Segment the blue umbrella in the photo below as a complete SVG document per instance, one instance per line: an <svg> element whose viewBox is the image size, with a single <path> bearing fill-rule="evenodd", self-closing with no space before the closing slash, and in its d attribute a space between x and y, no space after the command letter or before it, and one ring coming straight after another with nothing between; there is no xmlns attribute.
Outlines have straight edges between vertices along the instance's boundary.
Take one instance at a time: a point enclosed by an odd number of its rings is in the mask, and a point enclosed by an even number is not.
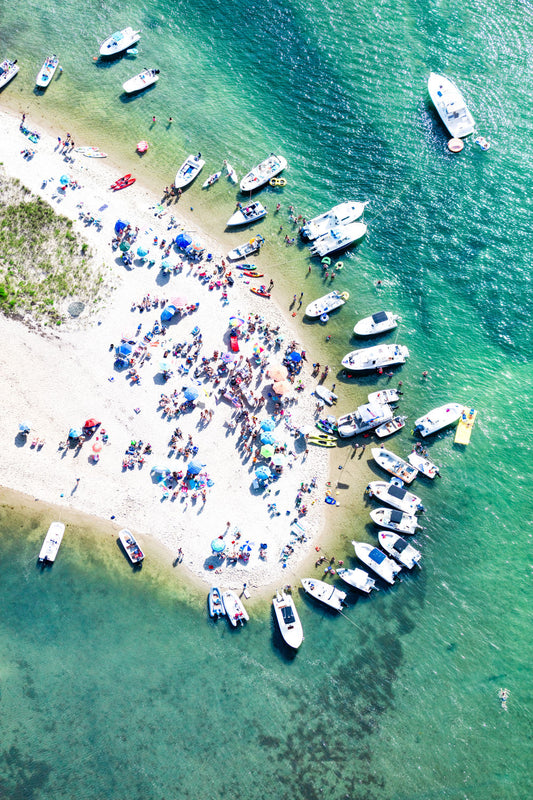
<svg viewBox="0 0 533 800"><path fill-rule="evenodd" d="M213 552L218 553L222 552L224 551L226 546L223 540L221 539L214 539L211 543L211 548Z"/></svg>
<svg viewBox="0 0 533 800"><path fill-rule="evenodd" d="M185 398L189 401L193 401L198 398L199 394L198 390L192 387L187 387L189 388L185 389L183 393Z"/></svg>
<svg viewBox="0 0 533 800"><path fill-rule="evenodd" d="M187 470L189 474L195 475L200 473L205 466L205 464L201 464L200 462L194 460L189 463L188 468Z"/></svg>
<svg viewBox="0 0 533 800"><path fill-rule="evenodd" d="M283 466L286 461L286 457L281 453L279 453L274 455L271 459L271 463L275 466Z"/></svg>
<svg viewBox="0 0 533 800"><path fill-rule="evenodd" d="M148 255L149 251L149 250L141 246L137 248L137 255L142 258L143 258Z"/></svg>
<svg viewBox="0 0 533 800"><path fill-rule="evenodd" d="M183 233L178 235L175 241L175 245L180 249L184 249L192 243L192 238Z"/></svg>
<svg viewBox="0 0 533 800"><path fill-rule="evenodd" d="M260 439L262 444L273 444L277 441L276 440L275 436L270 432L266 432L261 435Z"/></svg>
<svg viewBox="0 0 533 800"><path fill-rule="evenodd" d="M150 469L151 473L156 474L168 476L170 474L170 470L167 468L155 466Z"/></svg>
<svg viewBox="0 0 533 800"><path fill-rule="evenodd" d="M69 432L69 438L77 438L81 437L82 433L81 429L75 428L71 428Z"/></svg>
<svg viewBox="0 0 533 800"><path fill-rule="evenodd" d="M171 269L173 268L171 263L169 261L165 260L163 260L160 265L160 268L163 269Z"/></svg>
<svg viewBox="0 0 533 800"><path fill-rule="evenodd" d="M271 473L270 469L266 466L262 465L255 470L256 477L260 480L266 480L271 477Z"/></svg>
<svg viewBox="0 0 533 800"><path fill-rule="evenodd" d="M124 344L122 344L116 348L116 354L120 356L126 356L131 354L133 349L130 345Z"/></svg>
<svg viewBox="0 0 533 800"><path fill-rule="evenodd" d="M288 358L292 361L296 363L302 361L302 357L300 353L294 351L290 353Z"/></svg>
<svg viewBox="0 0 533 800"><path fill-rule="evenodd" d="M26 422L24 422L19 425L19 431L23 433L29 433L31 427L30 423Z"/></svg>
<svg viewBox="0 0 533 800"><path fill-rule="evenodd" d="M69 176L65 175L62 175L59 179L59 183L62 185L67 185L70 181L70 180Z"/></svg>
<svg viewBox="0 0 533 800"><path fill-rule="evenodd" d="M161 313L161 317L162 321L168 321L173 317L176 312L176 308L174 306L170 305L165 307Z"/></svg>
<svg viewBox="0 0 533 800"><path fill-rule="evenodd" d="M126 221L124 221L120 219L116 221L114 228L115 232L118 233L128 226L130 224ZM102 211L104 207L100 209Z"/></svg>
<svg viewBox="0 0 533 800"><path fill-rule="evenodd" d="M263 431L271 431L275 428L275 424L274 420L270 419L267 419L262 422L260 426Z"/></svg>

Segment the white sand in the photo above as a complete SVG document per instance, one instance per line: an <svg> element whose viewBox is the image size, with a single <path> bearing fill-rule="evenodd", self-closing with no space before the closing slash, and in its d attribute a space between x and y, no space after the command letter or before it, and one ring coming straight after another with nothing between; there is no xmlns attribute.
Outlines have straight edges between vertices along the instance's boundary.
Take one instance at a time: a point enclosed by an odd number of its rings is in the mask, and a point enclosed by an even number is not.
<svg viewBox="0 0 533 800"><path fill-rule="evenodd" d="M261 314L272 326L279 324L285 340L279 358L294 334L275 302L254 297L241 279L229 292L229 305L223 305L220 288L210 291L197 279L198 268L186 264L183 272L162 283L158 267L163 253L158 248L156 266L125 269L110 245L115 221L120 217L140 227L139 241L151 242L155 234L167 240L179 230L166 231L171 213L159 220L151 209L159 200L138 184L115 194L107 188L118 176L110 171L105 161L77 156L74 164L66 164L55 140L42 131L40 144L34 146L18 131L19 119L0 113L4 168L8 176L15 177L75 221L116 287L99 309L86 310L78 320L68 319L64 326L43 331L0 316L1 353L0 432L3 449L0 472L1 485L107 519L114 515L118 527L128 527L138 535L142 546L153 536L167 547L169 560L173 562L180 547L184 550L183 567L213 583L212 564L217 570L216 582L223 587L261 587L283 585L285 572L279 555L287 543L295 548L287 563L291 573L317 544L323 521L324 499L328 470L327 450L310 447L306 457L303 439L296 439L282 419L274 433L295 454L280 479L272 484L270 496L250 489L254 474L251 462L236 447L238 433L227 429L236 411L227 401L213 403L214 417L205 427L199 427L199 409L170 421L157 409L161 392L168 394L190 382L177 374L162 386L158 367L164 347L149 347L152 359L140 368L141 385L134 385L114 369L110 343L119 344L122 336L135 338L139 322L144 334L160 316L160 307L144 313L131 310L132 300L139 302L148 292L152 297L169 298L179 295L200 304L199 310L171 324L165 341L192 341L191 330L199 325L204 343L201 355L228 351L228 320L231 315ZM191 498L163 499L163 489L151 480L150 469L154 464L181 471L185 463L182 458L168 458L168 440L177 424L199 447L198 456L213 482L204 504ZM97 464L91 462L93 439L79 451L58 448L72 426L80 427L88 417L97 417L110 437ZM301 374L306 388L289 408L293 425L313 425L316 401L310 390L314 385L307 364ZM309 483L316 476L318 489L307 495L308 514L302 518L307 540L300 543L290 533L290 523L298 516L294 501L301 482ZM252 544L249 562L232 564L212 556L210 542L222 534L230 551L248 541ZM122 459L131 439L152 443L153 452L142 468L122 470ZM103 220L103 231L84 226L79 220L78 202ZM56 192L59 176L66 172L80 183L83 189L66 191L64 200ZM258 396L271 382L254 366L253 390ZM204 233L198 234L218 261L223 255L214 240ZM257 341L265 347L265 355L275 352L254 335L240 349L247 356ZM28 420L33 428L24 445L17 435L19 423ZM28 163L19 153L25 147L36 147L36 156ZM259 543L268 543L267 560L259 558ZM274 500L281 515L272 515L266 506ZM36 437L46 441L41 449L31 446ZM212 381L201 384L217 398ZM173 249L169 261L179 263L179 257ZM268 416L264 408L258 415L261 420ZM41 188L43 180L53 178L45 188Z"/></svg>

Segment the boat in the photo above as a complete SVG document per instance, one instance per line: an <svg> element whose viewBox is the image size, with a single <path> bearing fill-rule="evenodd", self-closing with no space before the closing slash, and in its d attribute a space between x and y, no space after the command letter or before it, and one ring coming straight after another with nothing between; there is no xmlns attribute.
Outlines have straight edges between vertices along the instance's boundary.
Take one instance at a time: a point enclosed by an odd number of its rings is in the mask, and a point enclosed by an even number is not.
<svg viewBox="0 0 533 800"><path fill-rule="evenodd" d="M366 493L371 497L375 497L378 501L386 503L399 510L411 515L424 510L424 508L419 497L400 486L395 482L373 481L367 486Z"/></svg>
<svg viewBox="0 0 533 800"><path fill-rule="evenodd" d="M332 228L329 232L315 240L310 250L313 255L323 257L335 252L345 249L359 240L367 233L367 224L359 222L354 222L344 226L339 226Z"/></svg>
<svg viewBox="0 0 533 800"><path fill-rule="evenodd" d="M117 191L129 187L137 180L130 175L132 174L128 174L117 180L110 188L114 191Z"/></svg>
<svg viewBox="0 0 533 800"><path fill-rule="evenodd" d="M104 158L108 155L102 151L97 147L93 146L85 146L81 147L75 148L75 152L89 158Z"/></svg>
<svg viewBox="0 0 533 800"><path fill-rule="evenodd" d="M241 193L255 191L268 183L270 179L274 177L284 170L287 166L287 162L284 157L271 154L268 158L255 167L247 174L243 178L240 183L240 189Z"/></svg>
<svg viewBox="0 0 533 800"><path fill-rule="evenodd" d="M412 464L402 459L392 452L386 449L382 446L381 448L371 448L372 455L377 464L383 469L396 477L400 478L405 484L410 484L416 478L418 471Z"/></svg>
<svg viewBox="0 0 533 800"><path fill-rule="evenodd" d="M125 29L115 32L104 41L100 48L100 55L104 57L108 57L117 55L132 47L139 41L141 31L136 31L130 27L126 27Z"/></svg>
<svg viewBox="0 0 533 800"><path fill-rule="evenodd" d="M175 188L182 188L190 184L197 176L205 164L205 160L202 159L200 152L196 155L189 155L185 160L178 170L174 182Z"/></svg>
<svg viewBox="0 0 533 800"><path fill-rule="evenodd" d="M240 598L231 590L226 590L222 596L222 601L229 620L233 627L244 624L244 622L249 620L249 616Z"/></svg>
<svg viewBox="0 0 533 800"><path fill-rule="evenodd" d="M391 344L387 345L376 345L371 347L355 350L347 354L342 360L342 366L349 372L363 372L392 367L393 366L403 364L409 356L409 351L407 347L399 344Z"/></svg>
<svg viewBox="0 0 533 800"><path fill-rule="evenodd" d="M219 172L214 173L208 177L206 181L202 184L202 188L207 188L216 183L220 178L222 174L220 170Z"/></svg>
<svg viewBox="0 0 533 800"><path fill-rule="evenodd" d="M302 625L292 596L282 591L278 591L272 602L276 618L280 632L286 644L293 649L299 649L304 637Z"/></svg>
<svg viewBox="0 0 533 800"><path fill-rule="evenodd" d="M220 591L217 587L212 587L209 592L208 596L208 600L209 614L211 618L218 618L225 615L226 611L225 610Z"/></svg>
<svg viewBox="0 0 533 800"><path fill-rule="evenodd" d="M338 418L337 423L339 435L344 438L350 437L378 427L391 420L393 416L393 412L389 405L385 404L373 404L369 403L360 406L353 412Z"/></svg>
<svg viewBox="0 0 533 800"><path fill-rule="evenodd" d="M267 290L266 286L262 286L260 287L251 287L250 290L253 293L259 296L266 298L270 298L271 296L270 292Z"/></svg>
<svg viewBox="0 0 533 800"><path fill-rule="evenodd" d="M399 316L390 311L379 311L359 321L354 327L354 334L362 337L373 336L395 329L398 324Z"/></svg>
<svg viewBox="0 0 533 800"><path fill-rule="evenodd" d="M402 429L405 425L407 418L406 416L396 416L391 420L384 424L379 426L375 431L376 435L380 438L383 438L393 434Z"/></svg>
<svg viewBox="0 0 533 800"><path fill-rule="evenodd" d="M233 183L237 183L238 179L237 174L235 170L227 161L228 160L223 160L223 164L226 170L228 179Z"/></svg>
<svg viewBox="0 0 533 800"><path fill-rule="evenodd" d="M16 58L14 61L7 59L0 63L0 90L11 81L19 71L19 67Z"/></svg>
<svg viewBox="0 0 533 800"><path fill-rule="evenodd" d="M453 424L459 420L463 412L463 405L458 403L451 403L436 408L416 420L414 427L414 432L419 433L423 438Z"/></svg>
<svg viewBox="0 0 533 800"><path fill-rule="evenodd" d="M239 260L255 253L259 251L265 240L262 236L258 235L244 244L232 250L228 253L227 258L232 261ZM246 265L250 268L255 267L255 265Z"/></svg>
<svg viewBox="0 0 533 800"><path fill-rule="evenodd" d="M359 568L351 569L341 568L336 570L337 575L345 582L362 592L369 594L376 586L376 582L366 571Z"/></svg>
<svg viewBox="0 0 533 800"><path fill-rule="evenodd" d="M46 59L36 79L36 85L41 88L46 88L51 81L59 64L59 59L55 54Z"/></svg>
<svg viewBox="0 0 533 800"><path fill-rule="evenodd" d="M229 219L226 224L227 227L232 227L246 225L256 221L266 216L267 210L260 202L256 201L244 206L238 203L238 208Z"/></svg>
<svg viewBox="0 0 533 800"><path fill-rule="evenodd" d="M144 554L133 535L128 529L122 529L119 533L119 539L129 559L133 565L141 563L144 559Z"/></svg>
<svg viewBox="0 0 533 800"><path fill-rule="evenodd" d="M421 557L421 553L396 533L381 530L378 534L378 540L381 547L403 566L410 569L419 564Z"/></svg>
<svg viewBox="0 0 533 800"><path fill-rule="evenodd" d="M378 507L370 511L370 516L373 522L380 527L389 529L401 533L409 535L414 535L417 529L422 529L418 522L418 517L413 514L408 514L396 509Z"/></svg>
<svg viewBox="0 0 533 800"><path fill-rule="evenodd" d="M473 408L468 409L464 408L459 421L456 431L454 440L455 444L468 445L470 441L472 429L474 425L478 412Z"/></svg>
<svg viewBox="0 0 533 800"><path fill-rule="evenodd" d="M142 72L123 83L123 90L128 94L136 93L145 89L157 82L159 79L160 69L144 69Z"/></svg>
<svg viewBox="0 0 533 800"><path fill-rule="evenodd" d="M331 608L338 611L342 611L343 603L346 597L346 593L334 586L330 585L323 581L312 578L302 578L301 582L304 589L308 594Z"/></svg>
<svg viewBox="0 0 533 800"><path fill-rule="evenodd" d="M379 403L381 404L394 403L400 400L400 396L397 389L386 389L375 392L368 394L368 403Z"/></svg>
<svg viewBox="0 0 533 800"><path fill-rule="evenodd" d="M392 585L398 573L401 571L402 567L389 558L380 550L369 543L352 541L357 558L385 581Z"/></svg>
<svg viewBox="0 0 533 800"><path fill-rule="evenodd" d="M330 406L337 402L338 396L334 393L325 387L321 384L316 386L314 391L316 396L318 397Z"/></svg>
<svg viewBox="0 0 533 800"><path fill-rule="evenodd" d="M345 304L345 303L349 298L349 293L345 292L333 291L324 296L321 297L307 305L305 311L305 315L312 318L320 317L325 314L328 314Z"/></svg>
<svg viewBox="0 0 533 800"><path fill-rule="evenodd" d="M365 208L369 201L363 202L344 202L335 206L328 211L318 216L311 219L303 225L300 231L300 237L306 241L312 241L328 233L331 229L343 226L356 221L363 215Z"/></svg>
<svg viewBox="0 0 533 800"><path fill-rule="evenodd" d="M408 459L409 463L425 476L432 479L439 475L439 467L432 462L425 456L414 451L408 455Z"/></svg>
<svg viewBox="0 0 533 800"><path fill-rule="evenodd" d="M53 521L49 527L39 554L38 560L42 563L52 563L54 562L61 544L65 529L65 525L58 521Z"/></svg>
<svg viewBox="0 0 533 800"><path fill-rule="evenodd" d="M452 137L461 139L473 133L475 129L474 119L468 109L463 95L453 81L442 75L431 72L428 81L428 89L430 97L443 123Z"/></svg>

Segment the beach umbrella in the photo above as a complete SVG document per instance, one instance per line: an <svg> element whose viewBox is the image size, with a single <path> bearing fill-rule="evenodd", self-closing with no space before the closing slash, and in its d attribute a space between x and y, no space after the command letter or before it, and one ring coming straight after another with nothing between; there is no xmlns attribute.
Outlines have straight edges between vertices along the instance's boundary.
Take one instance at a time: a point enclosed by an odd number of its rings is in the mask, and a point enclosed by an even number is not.
<svg viewBox="0 0 533 800"><path fill-rule="evenodd" d="M292 388L289 381L284 380L282 381L278 381L273 384L273 389L277 395L281 395L285 394Z"/></svg>
<svg viewBox="0 0 533 800"><path fill-rule="evenodd" d="M229 363L235 361L237 357L235 353L231 352L226 352L222 354L221 359L224 363Z"/></svg>
<svg viewBox="0 0 533 800"><path fill-rule="evenodd" d="M193 460L188 464L187 472L192 475L198 475L206 465L201 463L197 460Z"/></svg>
<svg viewBox="0 0 533 800"><path fill-rule="evenodd" d="M149 146L148 142L144 140L142 140L137 144L137 148L136 148L139 153L144 153L148 150Z"/></svg>
<svg viewBox="0 0 533 800"><path fill-rule="evenodd" d="M289 354L288 358L295 363L298 363L302 361L302 358L301 354L296 351L294 351Z"/></svg>
<svg viewBox="0 0 533 800"><path fill-rule="evenodd" d="M199 394L198 390L192 387L189 387L185 389L183 393L186 400L190 401L194 401L198 398Z"/></svg>
<svg viewBox="0 0 533 800"><path fill-rule="evenodd" d="M84 426L86 428L91 428L96 427L101 424L100 421L97 420L93 418L90 418L85 421Z"/></svg>
<svg viewBox="0 0 533 800"><path fill-rule="evenodd" d="M314 429L313 426L309 425L305 425L305 426L300 427L299 432L301 436L306 436L310 434L311 434Z"/></svg>
<svg viewBox="0 0 533 800"><path fill-rule="evenodd" d="M261 435L260 440L262 444L275 444L276 440L275 436L270 432L265 432Z"/></svg>
<svg viewBox="0 0 533 800"><path fill-rule="evenodd" d="M59 183L64 186L68 184L69 184L70 180L69 176L67 175L62 175L59 179Z"/></svg>
<svg viewBox="0 0 533 800"><path fill-rule="evenodd" d="M180 249L184 249L192 243L192 238L186 234L182 233L176 237L175 242L176 247Z"/></svg>
<svg viewBox="0 0 533 800"><path fill-rule="evenodd" d="M263 349L257 342L253 347L253 353L255 356L259 356L263 351Z"/></svg>
<svg viewBox="0 0 533 800"><path fill-rule="evenodd" d="M260 426L263 431L271 431L275 428L276 424L274 420L270 418L267 418L261 422Z"/></svg>
<svg viewBox="0 0 533 800"><path fill-rule="evenodd" d="M116 349L116 354L120 356L126 356L131 354L133 349L130 345L126 344L120 344Z"/></svg>
<svg viewBox="0 0 533 800"><path fill-rule="evenodd" d="M126 252L130 249L131 245L127 242L126 243L125 241L120 243L119 248L122 252Z"/></svg>
<svg viewBox="0 0 533 800"><path fill-rule="evenodd" d="M166 260L163 260L160 265L160 268L165 270L170 269L172 269L172 264Z"/></svg>
<svg viewBox="0 0 533 800"><path fill-rule="evenodd" d="M279 454L274 454L271 459L271 461L272 465L277 466L282 466L285 464L286 458L283 453L277 453Z"/></svg>
<svg viewBox="0 0 533 800"><path fill-rule="evenodd" d="M280 364L274 362L268 366L267 375L274 381L281 381L287 378L288 372L287 368Z"/></svg>
<svg viewBox="0 0 533 800"><path fill-rule="evenodd" d="M81 437L82 433L81 429L75 428L71 428L69 432L69 438L77 438Z"/></svg>
<svg viewBox="0 0 533 800"><path fill-rule="evenodd" d="M179 297L171 298L170 301L169 301L171 305L175 306L176 309L184 306L187 305L187 299L182 296L177 296Z"/></svg>
<svg viewBox="0 0 533 800"><path fill-rule="evenodd" d="M270 444L269 444L262 447L260 452L263 457L269 459L273 456L275 452L275 448Z"/></svg>
<svg viewBox="0 0 533 800"><path fill-rule="evenodd" d="M271 477L271 471L266 465L260 465L255 471L256 477L260 480L266 480Z"/></svg>
<svg viewBox="0 0 533 800"><path fill-rule="evenodd" d="M170 471L168 468L164 467L155 466L151 468L150 472L153 474L157 475L166 476L170 475Z"/></svg>
<svg viewBox="0 0 533 800"><path fill-rule="evenodd" d="M142 258L143 258L148 255L149 251L147 248L140 246L137 249L137 255Z"/></svg>
<svg viewBox="0 0 533 800"><path fill-rule="evenodd" d="M92 449L94 453L99 453L102 449L102 444L99 442L97 441L93 444Z"/></svg>
<svg viewBox="0 0 533 800"><path fill-rule="evenodd" d="M244 324L244 319L243 319L239 317L234 316L230 317L229 322L230 327L239 327L239 326Z"/></svg>
<svg viewBox="0 0 533 800"><path fill-rule="evenodd" d="M28 422L23 422L19 424L19 431L22 433L29 433L29 432L31 428L31 424Z"/></svg>
<svg viewBox="0 0 533 800"><path fill-rule="evenodd" d="M211 547L212 551L216 553L220 553L224 551L226 546L223 540L223 539L218 538L211 541Z"/></svg>
<svg viewBox="0 0 533 800"><path fill-rule="evenodd" d="M124 229L129 225L129 222L125 221L119 219L119 220L116 221L114 228L115 232L118 233ZM99 210L103 210L103 206L102 208Z"/></svg>
<svg viewBox="0 0 533 800"><path fill-rule="evenodd" d="M169 321L174 315L177 311L177 310L173 305L169 305L165 307L161 313L161 320L164 321Z"/></svg>
<svg viewBox="0 0 533 800"><path fill-rule="evenodd" d="M162 360L159 364L159 370L163 372L167 372L171 370L171 365L170 361L166 360Z"/></svg>

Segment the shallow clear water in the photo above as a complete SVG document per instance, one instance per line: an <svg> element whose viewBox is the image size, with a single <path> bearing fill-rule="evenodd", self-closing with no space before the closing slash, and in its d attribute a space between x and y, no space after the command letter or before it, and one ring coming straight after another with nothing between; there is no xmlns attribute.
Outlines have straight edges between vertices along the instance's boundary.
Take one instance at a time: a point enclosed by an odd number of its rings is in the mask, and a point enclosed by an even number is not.
<svg viewBox="0 0 533 800"><path fill-rule="evenodd" d="M323 327L296 320L314 358L336 369L343 354L356 345L350 335L355 319L383 306L403 315L399 331L388 338L408 344L412 357L392 381L403 380L402 408L411 420L451 398L480 408L470 447L453 446L453 434L443 433L429 447L445 478L434 485L416 481L427 510L425 529L416 539L424 555L423 570L367 600L351 597L347 618L336 618L300 598L299 607L307 639L294 660L279 649L269 608L257 606L245 631L208 623L203 600L187 599L177 579L147 563L140 573L131 573L112 538L69 527L55 567L41 574L34 563L49 517L5 510L1 520L0 559L3 611L0 629L2 728L0 795L9 798L250 798L462 798L490 800L530 796L529 744L531 689L525 672L532 655L529 617L531 522L531 283L529 259L531 136L527 83L531 51L531 9L524 4L467 2L458 8L440 4L376 3L370 13L365 3L172 3L130 4L127 17L108 3L41 2L38 11L23 0L0 10L1 54L19 58L21 72L1 96L2 103L73 132L81 144L97 144L155 186L169 184L186 153L202 150L209 174L227 157L241 175L269 151L281 151L289 160L286 189L262 193L271 214L257 228L268 240L260 261L275 278L277 297L283 303L303 286L307 302L331 285L301 245L285 247L283 234L292 234L288 206L309 217L346 198L369 199L367 238L347 255L334 285L350 290L350 301ZM350 562L351 538L374 538L360 490L378 472L344 446L335 452L341 508L331 510L331 527L339 533L335 554ZM480 131L493 143L486 154L469 141L460 157L446 152L446 135L427 99L426 78L431 69L454 76L466 95ZM234 245L237 236L221 233L235 203L235 190L222 181L206 193L195 184L180 201L192 218L210 218L212 230ZM102 38L126 23L143 28L140 56L100 66L91 60ZM334 379L346 412L388 381L376 376L347 383L339 372ZM162 68L158 87L129 102L121 98L121 83L146 65ZM57 51L65 72L41 97L33 93L33 80L47 52ZM405 454L413 441L408 424L390 445ZM148 138L151 150L143 160L132 154L138 139ZM509 713L500 711L498 687L510 688Z"/></svg>

